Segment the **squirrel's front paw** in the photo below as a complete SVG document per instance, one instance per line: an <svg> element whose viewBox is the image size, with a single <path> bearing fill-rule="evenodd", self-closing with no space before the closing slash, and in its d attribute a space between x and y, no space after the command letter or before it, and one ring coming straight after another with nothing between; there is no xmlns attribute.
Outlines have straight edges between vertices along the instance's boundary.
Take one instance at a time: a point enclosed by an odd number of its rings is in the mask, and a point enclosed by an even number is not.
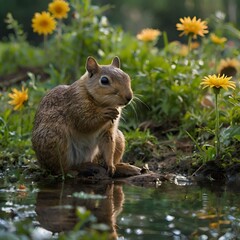
<svg viewBox="0 0 240 240"><path fill-rule="evenodd" d="M116 170L116 167L114 165L110 165L109 167L108 165L108 170L107 171L108 175L112 177L114 174Z"/></svg>
<svg viewBox="0 0 240 240"><path fill-rule="evenodd" d="M118 115L119 115L119 111L115 108L108 108L104 109L104 118L109 120L113 120L117 119Z"/></svg>

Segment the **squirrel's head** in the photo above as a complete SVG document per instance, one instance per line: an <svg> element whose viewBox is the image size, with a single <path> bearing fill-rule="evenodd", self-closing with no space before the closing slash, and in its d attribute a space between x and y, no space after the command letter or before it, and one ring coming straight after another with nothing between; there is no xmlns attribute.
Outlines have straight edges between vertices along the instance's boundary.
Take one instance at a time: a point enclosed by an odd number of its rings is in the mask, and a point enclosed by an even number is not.
<svg viewBox="0 0 240 240"><path fill-rule="evenodd" d="M92 57L88 57L86 63L87 77L86 82L86 86L87 90L91 96L99 105L113 107L118 107L127 105L131 101L133 94L131 87L131 81L129 76L124 72L120 69L120 59L117 57L115 57L110 65L99 65L96 60Z"/></svg>

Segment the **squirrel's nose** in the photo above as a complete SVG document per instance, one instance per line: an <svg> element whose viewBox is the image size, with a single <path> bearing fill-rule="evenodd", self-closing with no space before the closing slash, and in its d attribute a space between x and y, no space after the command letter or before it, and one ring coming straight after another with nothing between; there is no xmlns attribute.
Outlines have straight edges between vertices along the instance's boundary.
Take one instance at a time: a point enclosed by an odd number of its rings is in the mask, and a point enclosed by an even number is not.
<svg viewBox="0 0 240 240"><path fill-rule="evenodd" d="M126 105L127 104L132 100L132 95L129 95L125 97L126 101Z"/></svg>

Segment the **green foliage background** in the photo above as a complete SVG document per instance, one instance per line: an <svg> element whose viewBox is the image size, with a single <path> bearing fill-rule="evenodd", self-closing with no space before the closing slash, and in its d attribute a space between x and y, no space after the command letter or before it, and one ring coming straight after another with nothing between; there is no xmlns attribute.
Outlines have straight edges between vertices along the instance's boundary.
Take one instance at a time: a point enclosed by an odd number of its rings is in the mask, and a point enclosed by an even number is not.
<svg viewBox="0 0 240 240"><path fill-rule="evenodd" d="M39 46L32 45L28 40L22 24L9 14L6 19L7 27L11 32L6 41L0 42L0 77L16 72L21 68L32 67L39 68L49 76L47 81L41 82L41 76L29 73L29 78L22 84L29 88L29 99L28 104L21 113L12 111L7 102L9 89L4 89L1 96L2 106L1 120L2 124L1 137L5 141L0 144L4 149L16 143L29 149L32 123L36 109L41 98L47 90L59 84L70 84L81 76L85 71L85 60L90 55L95 56L101 64L108 64L114 56L118 55L122 63L122 69L132 77L132 86L135 96L135 101L124 111L124 119L121 124L121 128L127 132L137 129L141 122L149 121L175 129L173 134L177 133L178 137L186 136L185 131L189 131L195 138L199 138L200 142L205 140L201 132L210 132L208 136L214 134L210 131L214 125L214 111L201 107L201 101L207 92L200 89L201 79L207 75L216 73L218 65L221 59L232 58L239 58L239 44L238 40L240 36L239 30L226 20L224 14L218 15L210 15L207 19L210 32L227 37L232 44L216 45L210 41L209 35L199 40L201 46L184 55L180 52L182 47L180 43L168 40L168 32L164 31L157 41L145 43L137 40L135 36L125 31L119 26L114 26L104 15L111 10L111 5L96 6L88 0L79 1L71 0L71 13L62 26L62 36L55 34L49 37L47 43L43 47L43 38ZM226 128L239 124L238 97L238 87L233 96L228 91L222 95L222 107L221 120ZM235 142L238 138L238 129L233 137ZM173 26L174 28L179 19L172 17L175 22ZM163 48L158 45L159 41L164 43ZM37 11L41 11L44 6L41 6ZM228 139L228 145L233 142ZM47 10L47 2L44 10ZM187 40L187 36L181 39ZM238 80L238 75L234 78ZM24 138L26 142L22 143ZM227 100L231 97L231 101Z"/></svg>

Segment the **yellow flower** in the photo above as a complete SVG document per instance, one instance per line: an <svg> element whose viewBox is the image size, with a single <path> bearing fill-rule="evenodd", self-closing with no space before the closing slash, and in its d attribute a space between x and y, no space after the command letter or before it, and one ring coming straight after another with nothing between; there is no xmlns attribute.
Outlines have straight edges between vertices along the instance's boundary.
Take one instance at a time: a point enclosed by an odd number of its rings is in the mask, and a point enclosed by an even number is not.
<svg viewBox="0 0 240 240"><path fill-rule="evenodd" d="M211 41L216 44L222 44L226 42L228 40L224 37L221 37L221 38L216 35L215 35L213 32L210 36Z"/></svg>
<svg viewBox="0 0 240 240"><path fill-rule="evenodd" d="M206 75L200 84L203 85L203 88L209 87L214 88L219 88L217 89L224 88L226 91L229 88L235 89L236 87L235 83L232 81L229 80L233 77L228 77L224 75L220 76L220 74L216 75L215 74L213 75L208 75L206 78Z"/></svg>
<svg viewBox="0 0 240 240"><path fill-rule="evenodd" d="M49 12L45 12L45 11L41 13L35 13L34 18L33 16L32 23L33 31L36 32L41 35L42 34L46 35L50 34L55 30L56 26L56 22L52 16L51 16Z"/></svg>
<svg viewBox="0 0 240 240"><path fill-rule="evenodd" d="M51 12L55 18L59 19L66 18L67 18L67 14L70 10L69 5L66 1L62 0L55 0L51 3L49 3L48 8L49 12Z"/></svg>
<svg viewBox="0 0 240 240"><path fill-rule="evenodd" d="M156 40L157 37L160 36L161 32L158 30L149 28L145 28L147 29L143 29L138 35L137 33L137 37L136 35L137 39L142 41L147 42Z"/></svg>
<svg viewBox="0 0 240 240"><path fill-rule="evenodd" d="M204 36L204 34L208 33L206 22L207 21L201 21L201 19L196 19L196 16L194 16L192 20L190 17L179 18L181 23L177 23L176 26L178 31L183 31L180 35L180 36L185 35L191 35L194 37L192 38L197 38L197 34L198 35L202 37Z"/></svg>
<svg viewBox="0 0 240 240"><path fill-rule="evenodd" d="M238 69L240 65L239 61L236 59L232 59L229 58L221 60L217 68L217 72L222 75L223 74L227 75L228 76L235 76L237 73Z"/></svg>
<svg viewBox="0 0 240 240"><path fill-rule="evenodd" d="M24 101L25 103L28 99L28 89L24 89L24 87L22 87L22 91L17 90L16 88L12 89L12 93L9 93L8 95L12 100L8 102L10 104L14 106L14 110L19 110L23 107Z"/></svg>

